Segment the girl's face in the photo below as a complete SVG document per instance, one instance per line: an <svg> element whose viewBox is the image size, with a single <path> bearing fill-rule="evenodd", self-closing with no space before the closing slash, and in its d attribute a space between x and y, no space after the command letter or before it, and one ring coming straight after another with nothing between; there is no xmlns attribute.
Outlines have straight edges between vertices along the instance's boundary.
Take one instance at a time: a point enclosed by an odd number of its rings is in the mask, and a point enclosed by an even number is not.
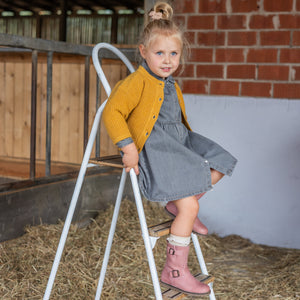
<svg viewBox="0 0 300 300"><path fill-rule="evenodd" d="M179 40L176 36L167 36L158 34L150 43L146 48L142 43L139 47L141 56L145 59L149 67L153 73L160 77L165 78L169 76L175 72L179 66L182 46Z"/></svg>

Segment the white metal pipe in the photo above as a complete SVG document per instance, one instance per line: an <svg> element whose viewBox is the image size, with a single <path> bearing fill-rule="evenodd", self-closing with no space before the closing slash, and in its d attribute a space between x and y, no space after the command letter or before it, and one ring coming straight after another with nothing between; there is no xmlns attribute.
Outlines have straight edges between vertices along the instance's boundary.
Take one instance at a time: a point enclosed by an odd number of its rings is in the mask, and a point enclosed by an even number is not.
<svg viewBox="0 0 300 300"><path fill-rule="evenodd" d="M208 273L204 259L201 248L199 242L198 237L195 235L197 234L192 233L191 235L197 257L201 270L202 274L208 275ZM215 295L213 289L213 283L210 283L209 285L211 291L209 296L210 298L210 300L216 300Z"/></svg>
<svg viewBox="0 0 300 300"><path fill-rule="evenodd" d="M127 67L131 73L135 71L135 70L131 63L123 53L119 50L113 46L107 43L100 43L96 45L95 45L92 52L92 57L94 66L101 82L106 92L107 96L109 96L111 92L111 89L109 84L104 73L99 61L98 53L100 49L107 49L111 51L119 57Z"/></svg>
<svg viewBox="0 0 300 300"><path fill-rule="evenodd" d="M47 285L43 300L48 300L50 296L60 261L69 230L76 206L86 171L91 153L98 129L101 117L106 101L99 107L99 108L96 114L88 142L83 159L70 204L64 226L59 243L53 264ZM93 62L98 75L101 81L108 96L110 95L111 89L109 84L100 65L98 57L98 53L100 49L105 48L110 50L118 56L125 64L130 71L130 72L134 72L134 68L130 62L127 58L121 51L107 43L98 43L94 48L92 54Z"/></svg>
<svg viewBox="0 0 300 300"><path fill-rule="evenodd" d="M100 300L104 281L108 263L112 244L115 231L119 213L121 203L125 184L127 175L124 167L122 174L119 187L116 201L112 220L108 238L106 246L106 248L103 260L99 279L96 293L95 300Z"/></svg>
<svg viewBox="0 0 300 300"><path fill-rule="evenodd" d="M192 233L191 235L192 239L195 249L195 250L198 260L201 270L202 274L208 275L208 273L205 262L203 256L201 248L197 237L196 234Z"/></svg>
<svg viewBox="0 0 300 300"><path fill-rule="evenodd" d="M155 262L152 250L149 234L145 216L142 201L138 184L137 177L133 169L130 170L130 175L133 189L137 208L138 213L143 237L147 255L148 259L149 266L155 293L156 299L158 300L162 300L162 295L159 281Z"/></svg>
<svg viewBox="0 0 300 300"><path fill-rule="evenodd" d="M92 149L99 125L102 112L104 108L106 102L104 102L99 108L96 114L93 124L89 139L82 162L78 177L76 183L71 201L69 207L65 222L55 257L51 271L48 281L45 293L43 299L48 300L50 296L53 285L64 247L67 237L71 223L73 217L77 202L84 178Z"/></svg>

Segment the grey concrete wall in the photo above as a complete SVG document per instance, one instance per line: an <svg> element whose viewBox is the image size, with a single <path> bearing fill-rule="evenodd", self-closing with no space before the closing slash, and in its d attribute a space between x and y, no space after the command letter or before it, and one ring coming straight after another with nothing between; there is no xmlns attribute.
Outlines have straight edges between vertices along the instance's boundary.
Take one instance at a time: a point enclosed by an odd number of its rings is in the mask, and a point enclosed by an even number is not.
<svg viewBox="0 0 300 300"><path fill-rule="evenodd" d="M214 191L208 193L200 202L200 217L209 228L210 232L215 232L223 236L230 234L237 234L250 239L254 242L278 247L300 248L300 107L300 101L295 100L229 97L205 97L197 95L185 95L187 113L193 130L216 141L238 158L239 162L232 177L226 177L214 187Z"/></svg>
<svg viewBox="0 0 300 300"><path fill-rule="evenodd" d="M29 187L19 182L20 187L15 189L8 190L0 193L0 242L18 237L24 233L24 227L28 225L38 225L42 223L55 224L59 220L65 220L73 193L78 174L74 172L70 174L54 175L49 177L37 179L38 183ZM109 205L114 203L116 199L121 173L119 169L107 167L103 167L92 170L88 170L81 189L72 221L76 223L80 226L84 226L90 222L90 219L96 216L98 212L104 209ZM124 197L133 198L131 186L128 184L129 180L127 180L124 193Z"/></svg>

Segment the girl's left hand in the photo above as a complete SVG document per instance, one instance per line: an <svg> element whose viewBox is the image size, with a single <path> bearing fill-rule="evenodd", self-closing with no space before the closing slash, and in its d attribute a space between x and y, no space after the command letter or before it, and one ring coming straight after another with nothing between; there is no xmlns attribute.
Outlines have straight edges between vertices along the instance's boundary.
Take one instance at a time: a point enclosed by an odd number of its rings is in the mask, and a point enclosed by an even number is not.
<svg viewBox="0 0 300 300"><path fill-rule="evenodd" d="M139 157L138 152L136 147L134 143L132 143L125 146L121 149L124 154L122 158L122 161L125 167L126 172L129 172L131 168L133 168L137 176L139 173L138 165Z"/></svg>

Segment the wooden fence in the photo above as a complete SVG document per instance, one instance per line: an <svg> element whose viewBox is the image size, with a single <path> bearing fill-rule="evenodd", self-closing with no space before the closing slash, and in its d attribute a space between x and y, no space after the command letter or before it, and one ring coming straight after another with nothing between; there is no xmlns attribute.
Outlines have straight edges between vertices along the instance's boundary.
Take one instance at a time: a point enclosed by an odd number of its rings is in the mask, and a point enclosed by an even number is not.
<svg viewBox="0 0 300 300"><path fill-rule="evenodd" d="M51 125L52 129L51 140L51 161L79 164L82 159L84 149L84 107L85 79L85 57L80 55L54 53L53 57L52 96L52 102ZM0 158L30 159L30 154L32 75L32 55L31 51L3 49L0 53ZM36 147L36 160L45 161L46 151L47 75L47 54L39 52L37 63ZM97 107L106 97L103 87L97 92L97 75L90 60L89 74L88 133L90 130ZM120 61L109 59L103 59L102 63L109 82L113 85L128 74L126 68ZM102 125L101 127L100 141L101 139L100 156L116 154L116 147L112 144Z"/></svg>

